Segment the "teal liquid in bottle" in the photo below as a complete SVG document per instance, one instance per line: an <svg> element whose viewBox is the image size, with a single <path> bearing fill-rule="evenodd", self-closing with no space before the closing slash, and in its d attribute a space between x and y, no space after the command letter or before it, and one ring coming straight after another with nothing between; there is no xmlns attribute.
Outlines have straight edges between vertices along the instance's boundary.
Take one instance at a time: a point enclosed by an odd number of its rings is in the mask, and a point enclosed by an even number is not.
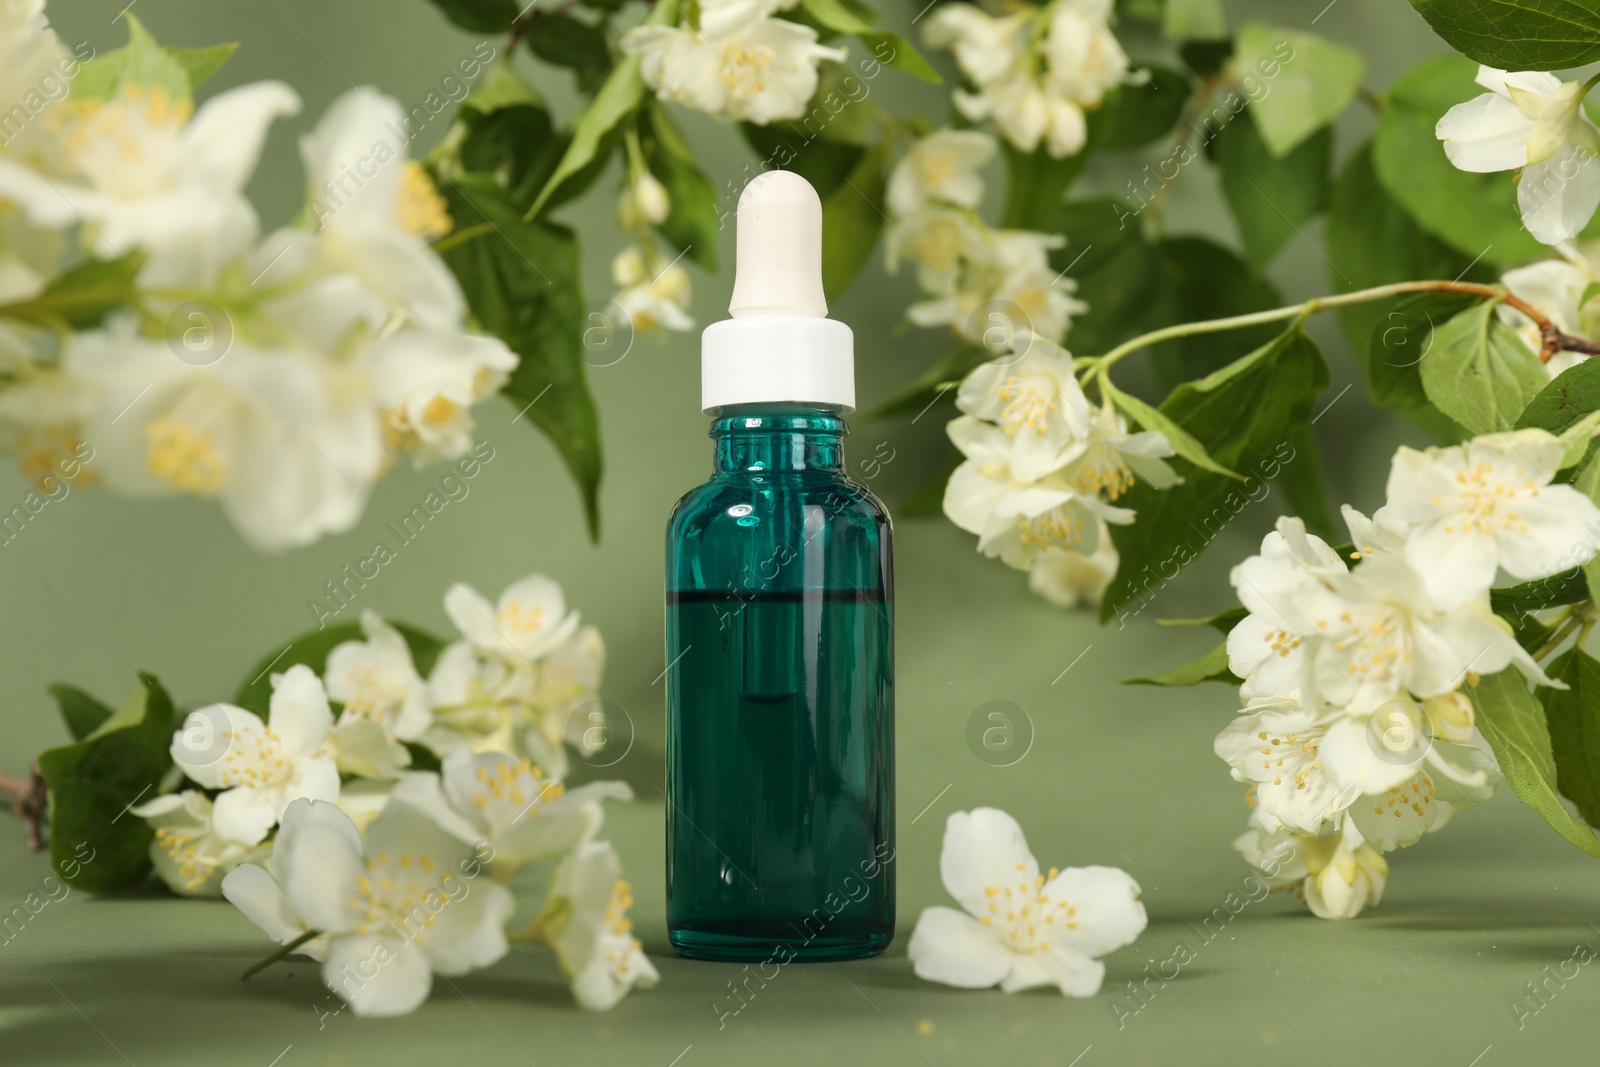
<svg viewBox="0 0 1600 1067"><path fill-rule="evenodd" d="M845 476L842 413L854 406L851 335L844 325L825 318L820 286L820 204L808 184L791 174L771 171L748 186L739 208L739 263L731 319L706 329L703 406L713 416L714 474L680 500L669 522L666 550L667 762L667 886L669 938L680 955L743 962L852 959L879 954L892 940L895 920L892 569L891 522L880 501Z"/></svg>

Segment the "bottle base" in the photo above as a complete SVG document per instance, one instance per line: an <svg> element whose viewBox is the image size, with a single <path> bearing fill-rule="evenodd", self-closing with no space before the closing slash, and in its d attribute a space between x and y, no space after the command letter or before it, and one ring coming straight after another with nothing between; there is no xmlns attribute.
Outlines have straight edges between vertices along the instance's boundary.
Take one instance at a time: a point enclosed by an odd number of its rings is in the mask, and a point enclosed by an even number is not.
<svg viewBox="0 0 1600 1067"><path fill-rule="evenodd" d="M869 958L883 953L893 939L893 928L874 924L860 924L854 929L838 929L808 937L801 922L792 923L781 920L764 920L756 922L725 921L678 926L669 930L668 940L679 955L692 959L723 962L826 962Z"/></svg>

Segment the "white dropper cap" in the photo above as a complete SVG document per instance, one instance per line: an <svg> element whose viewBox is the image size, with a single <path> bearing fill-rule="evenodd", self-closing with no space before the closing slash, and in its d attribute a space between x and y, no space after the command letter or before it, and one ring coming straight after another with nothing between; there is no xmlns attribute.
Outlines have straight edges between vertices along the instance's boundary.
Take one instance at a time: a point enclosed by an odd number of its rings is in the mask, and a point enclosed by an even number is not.
<svg viewBox="0 0 1600 1067"><path fill-rule="evenodd" d="M702 406L705 411L740 404L780 402L808 403L848 410L854 409L853 335L847 325L828 318L822 282L822 203L807 180L791 172L773 169L750 180L741 196L737 214L735 282L729 308L732 318L709 325L702 333Z"/></svg>

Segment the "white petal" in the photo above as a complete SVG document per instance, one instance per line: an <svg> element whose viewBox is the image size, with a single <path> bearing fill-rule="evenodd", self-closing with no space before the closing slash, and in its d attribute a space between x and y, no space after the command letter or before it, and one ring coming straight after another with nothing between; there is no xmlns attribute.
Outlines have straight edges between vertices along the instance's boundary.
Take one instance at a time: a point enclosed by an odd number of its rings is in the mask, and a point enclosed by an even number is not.
<svg viewBox="0 0 1600 1067"><path fill-rule="evenodd" d="M278 788L277 795L281 800L281 807L286 808L289 802L302 798L311 800L331 802L339 799L340 781L337 765L331 757L316 757L299 761L287 782Z"/></svg>
<svg viewBox="0 0 1600 1067"><path fill-rule="evenodd" d="M279 811L268 796L255 787L247 785L226 790L217 796L214 804L213 823L219 835L247 844L255 844L263 840L279 820Z"/></svg>
<svg viewBox="0 0 1600 1067"><path fill-rule="evenodd" d="M278 736L287 755L294 756L308 755L318 750L326 739L333 723L332 715L323 683L308 666L301 664L290 668L277 679L270 702L270 728Z"/></svg>
<svg viewBox="0 0 1600 1067"><path fill-rule="evenodd" d="M988 899L985 889L1023 884L1031 892L1038 874L1038 866L1027 845L1022 829L1013 817L997 808L979 808L969 812L954 812L948 818L940 860L941 877L946 889L973 916L985 915Z"/></svg>
<svg viewBox="0 0 1600 1067"><path fill-rule="evenodd" d="M1016 966L1002 983L1002 989L1008 993L1050 984L1056 985L1064 995L1076 997L1090 997L1098 992L1103 981L1105 968L1099 961L1066 948L1052 946L1049 950L1016 958Z"/></svg>
<svg viewBox="0 0 1600 1067"><path fill-rule="evenodd" d="M264 868L251 864L244 864L229 872L222 880L222 894L275 941L281 944L288 944L304 934L309 928L295 911L283 889ZM306 943L296 950L300 953L321 960L326 950L326 940L318 938Z"/></svg>
<svg viewBox="0 0 1600 1067"><path fill-rule="evenodd" d="M330 802L297 800L288 805L269 866L298 912L309 926L329 933L354 929L362 914L349 904L365 871L360 839L350 818Z"/></svg>
<svg viewBox="0 0 1600 1067"><path fill-rule="evenodd" d="M423 948L434 971L446 975L457 975L492 964L504 956L509 946L503 927L516 907L511 891L484 876L469 880L457 871L445 879L443 892L447 894L446 902L435 915L435 922L429 929Z"/></svg>
<svg viewBox="0 0 1600 1067"><path fill-rule="evenodd" d="M483 649L499 649L505 647L506 643L495 626L495 607L479 591L464 583L453 583L447 592L444 603L445 612L461 633L472 644Z"/></svg>
<svg viewBox="0 0 1600 1067"><path fill-rule="evenodd" d="M1413 532L1405 543L1405 559L1422 578L1430 595L1441 607L1452 607L1479 595L1493 583L1498 564L1498 548L1494 536L1476 527L1465 528L1465 517L1459 515L1433 522Z"/></svg>
<svg viewBox="0 0 1600 1067"><path fill-rule="evenodd" d="M298 95L285 83L264 80L220 93L200 107L182 134L182 152L188 177L209 189L235 191L242 189L257 161L269 126L276 117L297 115L301 105Z"/></svg>
<svg viewBox="0 0 1600 1067"><path fill-rule="evenodd" d="M1524 168L1517 185L1519 209L1525 226L1536 239L1548 245L1556 245L1576 237L1590 221L1600 203L1600 160L1578 146L1567 143L1549 158Z"/></svg>
<svg viewBox="0 0 1600 1067"><path fill-rule="evenodd" d="M1136 881L1123 870L1101 866L1064 869L1041 889L1047 899L1047 914L1064 901L1074 909L1075 929L1060 929L1051 933L1049 941L1086 956L1097 957L1132 942L1147 926L1147 914L1138 899L1140 890Z"/></svg>
<svg viewBox="0 0 1600 1067"><path fill-rule="evenodd" d="M1437 123L1435 132L1452 164L1462 170L1474 172L1496 172L1527 166L1528 142L1536 121L1524 114L1508 97L1489 92L1451 108Z"/></svg>
<svg viewBox="0 0 1600 1067"><path fill-rule="evenodd" d="M949 907L935 906L925 909L918 918L907 952L917 976L927 980L965 988L985 988L995 985L1011 971L1015 955L987 928L971 917Z"/></svg>
<svg viewBox="0 0 1600 1067"><path fill-rule="evenodd" d="M357 1015L373 1017L393 1016L409 1013L426 1000L431 988L431 974L426 956L417 946L377 935L350 935L333 939L322 971L325 985L349 1004Z"/></svg>

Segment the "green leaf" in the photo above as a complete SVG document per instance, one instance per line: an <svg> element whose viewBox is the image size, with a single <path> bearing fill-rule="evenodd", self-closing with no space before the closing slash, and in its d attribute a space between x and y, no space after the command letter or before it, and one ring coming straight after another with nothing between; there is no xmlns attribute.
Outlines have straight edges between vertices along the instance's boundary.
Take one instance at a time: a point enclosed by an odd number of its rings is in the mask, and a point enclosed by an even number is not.
<svg viewBox="0 0 1600 1067"><path fill-rule="evenodd" d="M993 358L992 354L982 346L966 345L956 349L944 356L870 413L872 419L889 419L910 416L919 417L930 410L936 400L954 401L956 387L974 369Z"/></svg>
<svg viewBox="0 0 1600 1067"><path fill-rule="evenodd" d="M218 72L241 46L236 42L201 48L164 48L165 53L183 69L191 91Z"/></svg>
<svg viewBox="0 0 1600 1067"><path fill-rule="evenodd" d="M1249 109L1270 153L1281 159L1314 132L1335 119L1354 98L1366 69L1361 53L1316 35L1253 22L1241 27L1236 38L1236 65L1242 70L1259 72L1271 87Z"/></svg>
<svg viewBox="0 0 1600 1067"><path fill-rule="evenodd" d="M1511 327L1504 324L1495 313L1498 301L1484 300L1432 330L1428 350L1419 368L1423 387L1434 406L1476 435L1513 429L1528 404L1549 382L1537 357L1530 352Z"/></svg>
<svg viewBox="0 0 1600 1067"><path fill-rule="evenodd" d="M1314 426L1306 422L1291 428L1288 441L1296 462L1284 465L1278 476L1279 486L1283 493L1282 511L1302 518L1310 530L1326 537L1343 526L1335 526L1334 513L1329 496L1318 439Z"/></svg>
<svg viewBox="0 0 1600 1067"><path fill-rule="evenodd" d="M1203 550L1288 465L1307 461L1293 451L1291 429L1309 420L1312 404L1328 382L1327 370L1316 347L1295 327L1205 382L1180 385L1160 406L1161 413L1188 431L1217 463L1247 475L1246 483L1203 470L1178 457L1172 464L1186 479L1182 484L1160 491L1139 482L1116 502L1138 511L1138 522L1111 529L1122 562L1100 605L1102 622L1120 613L1124 618L1138 614L1158 591Z"/></svg>
<svg viewBox="0 0 1600 1067"><path fill-rule="evenodd" d="M658 229L676 249L708 270L716 270L718 237L721 228L716 189L699 164L693 151L662 105L651 100L642 114L641 131L645 160L652 174L662 183L669 195L670 213Z"/></svg>
<svg viewBox="0 0 1600 1067"><path fill-rule="evenodd" d="M1053 268L1068 272L1078 285L1077 295L1088 304L1088 312L1073 318L1067 342L1079 354L1102 353L1133 336L1176 321L1177 312L1165 288L1164 267L1156 247L1143 238L1133 206L1109 197L1068 203L1051 229L1067 238L1065 246L1050 253Z"/></svg>
<svg viewBox="0 0 1600 1067"><path fill-rule="evenodd" d="M191 77L181 60L159 46L132 11L125 11L120 18L128 25L129 41L126 46L97 56L82 65L72 85L71 96L77 100L111 99L130 86L144 90L161 88L174 102L191 98Z"/></svg>
<svg viewBox="0 0 1600 1067"><path fill-rule="evenodd" d="M1175 627L1209 626L1226 635L1249 614L1248 610L1240 605L1207 617L1163 619L1156 620L1157 625Z"/></svg>
<svg viewBox="0 0 1600 1067"><path fill-rule="evenodd" d="M1569 685L1567 691L1541 687L1537 692L1543 702L1556 765L1558 790L1577 807L1580 814L1590 825L1600 825L1600 662L1579 648L1572 648L1550 663L1547 674Z"/></svg>
<svg viewBox="0 0 1600 1067"><path fill-rule="evenodd" d="M1353 153L1330 190L1324 231L1331 285L1343 292L1404 280L1465 278L1469 280L1485 280L1491 276L1469 261L1483 246L1464 256L1425 231L1380 182L1373 160L1373 147L1370 141ZM1364 354L1376 327L1399 302L1369 302L1341 309L1339 315L1352 348ZM1413 356L1427 338L1426 331L1408 342ZM1376 379L1368 359L1368 383ZM1420 404L1422 396L1419 383L1414 393ZM1390 335L1398 343L1401 335Z"/></svg>
<svg viewBox="0 0 1600 1067"><path fill-rule="evenodd" d="M640 56L632 55L621 60L611 71L589 105L576 120L571 140L560 162L524 216L530 222L555 194L562 184L604 156L599 150L609 134L637 109L644 95L645 86L640 73ZM652 6L644 25L675 25L681 13L676 4L665 3Z"/></svg>
<svg viewBox="0 0 1600 1067"><path fill-rule="evenodd" d="M1583 493L1593 502L1600 506L1600 456L1591 458L1578 475L1573 484L1574 488ZM1580 567L1583 572L1590 599L1600 606L1600 555L1596 555Z"/></svg>
<svg viewBox="0 0 1600 1067"><path fill-rule="evenodd" d="M89 736L113 715L113 710L81 690L71 686L59 683L49 687L49 691L56 700L62 717L72 738L77 742Z"/></svg>
<svg viewBox="0 0 1600 1067"><path fill-rule="evenodd" d="M1434 328L1474 306L1475 298L1461 294L1435 294L1423 293L1395 302L1391 310L1373 323L1370 341L1359 349L1371 397L1378 406L1395 410L1414 410L1430 404L1422 383L1420 367L1431 351Z"/></svg>
<svg viewBox="0 0 1600 1067"><path fill-rule="evenodd" d="M532 19L526 38L530 51L544 62L574 71L580 91L586 94L595 92L611 69L611 54L602 30L565 12L540 13Z"/></svg>
<svg viewBox="0 0 1600 1067"><path fill-rule="evenodd" d="M1163 273L1161 307L1168 317L1163 324L1197 321L1249 313L1279 306L1284 302L1275 288L1230 250L1204 238L1184 237L1163 239L1155 249ZM1158 345L1148 357L1156 383L1168 388L1226 365L1238 352L1267 344L1279 328L1270 322L1256 327L1188 336Z"/></svg>
<svg viewBox="0 0 1600 1067"><path fill-rule="evenodd" d="M1475 721L1492 748L1506 781L1518 798L1540 813L1562 837L1592 855L1600 857L1600 844L1593 832L1566 809L1557 794L1557 767L1544 711L1514 667L1483 678L1469 693L1476 710Z"/></svg>
<svg viewBox="0 0 1600 1067"><path fill-rule="evenodd" d="M831 302L837 300L869 259L885 220L883 203L890 161L890 143L886 137L867 152L844 182L823 203L822 271L825 297Z"/></svg>
<svg viewBox="0 0 1600 1067"><path fill-rule="evenodd" d="M1237 221L1247 258L1263 269L1291 237L1323 207L1328 186L1333 140L1331 128L1319 129L1280 159L1270 152L1253 123L1235 121L1223 130L1218 139L1217 158L1223 192Z"/></svg>
<svg viewBox="0 0 1600 1067"><path fill-rule="evenodd" d="M8 315L46 325L61 325L77 331L98 328L108 313L134 302L137 295L137 280L145 257L141 251L129 255L104 260L89 259L56 278L47 288L31 299L11 308Z"/></svg>
<svg viewBox="0 0 1600 1067"><path fill-rule="evenodd" d="M488 68L489 72L462 102L462 112L475 112L482 115L489 115L503 108L524 105L543 108L545 103L540 93L507 62L496 62Z"/></svg>
<svg viewBox="0 0 1600 1067"><path fill-rule="evenodd" d="M1600 58L1600 11L1592 0L1411 0L1412 5L1443 40L1476 62L1503 69L1551 71L1582 66Z"/></svg>
<svg viewBox="0 0 1600 1067"><path fill-rule="evenodd" d="M598 490L602 472L601 444L595 403L587 385L582 337L585 320L577 239L569 229L539 220L525 221L518 207L491 177L471 174L446 182L442 190L458 229L492 224L492 233L446 248L441 254L461 285L474 319L517 353L521 361L503 392L553 441L579 487L591 538L599 538Z"/></svg>
<svg viewBox="0 0 1600 1067"><path fill-rule="evenodd" d="M1124 680L1124 685L1150 685L1170 687L1195 685L1207 681L1221 681L1237 686L1243 681L1230 671L1226 642L1223 642L1198 658L1171 670L1152 676Z"/></svg>
<svg viewBox="0 0 1600 1067"><path fill-rule="evenodd" d="M38 766L49 788L49 839L52 868L75 888L99 894L139 883L150 870L148 848L154 833L143 819L127 813L128 806L154 798L172 763L169 748L175 723L173 703L154 675L140 673L140 684L113 714L82 740L47 750L38 757Z"/></svg>
<svg viewBox="0 0 1600 1067"><path fill-rule="evenodd" d="M1227 37L1227 23L1220 0L1166 0L1162 23L1163 34L1172 40L1213 40Z"/></svg>
<svg viewBox="0 0 1600 1067"><path fill-rule="evenodd" d="M802 0L802 10L822 26L839 33L854 35L866 45L878 61L936 85L942 84L942 78L926 59L901 35L877 27L837 0Z"/></svg>
<svg viewBox="0 0 1600 1067"><path fill-rule="evenodd" d="M1490 601L1492 610L1499 614L1508 615L1520 612L1529 612L1576 603L1590 598L1583 573L1578 567L1545 578L1537 579L1511 586L1490 589Z"/></svg>
<svg viewBox="0 0 1600 1067"><path fill-rule="evenodd" d="M1032 153L1024 153L1003 139L1001 146L1006 165L1007 180L1000 225L1004 228L1049 231L1061 212L1065 192L1083 171L1092 153L1093 145L1089 144L1075 156L1053 158L1043 146Z"/></svg>
<svg viewBox="0 0 1600 1067"><path fill-rule="evenodd" d="M471 97L463 105L460 122L465 131L458 153L459 163L466 171L493 177L504 185L508 199L520 208L530 205L553 173L565 149L566 138L555 130L550 112L541 104L507 104L484 112L468 107ZM577 184L574 180L561 187L560 196L564 196Z"/></svg>
<svg viewBox="0 0 1600 1067"><path fill-rule="evenodd" d="M1100 385L1110 401L1133 421L1144 429L1159 432L1165 436L1177 455L1203 470L1241 481L1246 480L1243 476L1214 461L1202 444L1173 420L1154 407L1135 397L1117 390L1107 379L1100 379Z"/></svg>
<svg viewBox="0 0 1600 1067"><path fill-rule="evenodd" d="M1190 80L1180 72L1165 67L1145 66L1149 76L1144 83L1123 85L1109 92L1098 109L1089 113L1088 122L1099 127L1095 140L1098 149L1117 150L1142 146L1168 135L1177 123L1190 96Z"/></svg>
<svg viewBox="0 0 1600 1067"><path fill-rule="evenodd" d="M1422 228L1470 258L1482 257L1491 263L1515 263L1546 256L1550 251L1525 231L1516 206L1516 184L1501 173L1473 173L1460 170L1450 163L1435 133L1436 124L1450 107L1483 94L1484 90L1475 83L1476 66L1459 56L1441 55L1422 61L1397 79L1389 91L1373 143L1375 171L1389 194L1400 203Z"/></svg>
<svg viewBox="0 0 1600 1067"><path fill-rule="evenodd" d="M523 7L517 0L431 0L454 25L473 32L498 35L509 33Z"/></svg>
<svg viewBox="0 0 1600 1067"><path fill-rule="evenodd" d="M1600 362L1586 358L1564 371L1545 385L1529 402L1514 425L1517 429L1538 428L1560 435L1592 413L1600 410Z"/></svg>
<svg viewBox="0 0 1600 1067"><path fill-rule="evenodd" d="M262 658L251 670L236 692L233 703L267 718L273 689L270 677L297 665L307 665L320 675L325 671L327 657L336 646L351 641L361 642L366 639L359 622L352 621L306 632L294 638L284 649ZM425 677L431 672L444 643L441 639L407 624L390 622L405 640L418 673Z"/></svg>

